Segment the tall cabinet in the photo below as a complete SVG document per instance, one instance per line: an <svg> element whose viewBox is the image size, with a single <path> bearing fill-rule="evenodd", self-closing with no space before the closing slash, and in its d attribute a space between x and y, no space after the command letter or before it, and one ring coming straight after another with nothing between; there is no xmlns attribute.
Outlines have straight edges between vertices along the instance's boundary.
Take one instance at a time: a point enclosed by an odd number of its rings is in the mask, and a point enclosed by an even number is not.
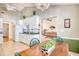
<svg viewBox="0 0 79 59"><path fill-rule="evenodd" d="M15 30L19 29L17 30L20 30L18 32L16 31L18 36L18 37L17 41L22 42L28 44L30 44L30 41L34 38L39 39L37 40L41 41L40 38L40 17L36 15L36 16L29 17L25 19L22 19L20 24L16 27L19 27ZM18 39L19 39L19 40L18 41Z"/></svg>

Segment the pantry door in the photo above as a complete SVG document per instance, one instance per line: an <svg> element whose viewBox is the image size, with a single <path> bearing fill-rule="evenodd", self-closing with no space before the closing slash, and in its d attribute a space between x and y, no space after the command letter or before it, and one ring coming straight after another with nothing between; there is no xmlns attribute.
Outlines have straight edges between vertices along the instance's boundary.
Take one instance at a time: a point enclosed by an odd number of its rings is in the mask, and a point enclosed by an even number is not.
<svg viewBox="0 0 79 59"><path fill-rule="evenodd" d="M3 42L8 42L9 40L9 24L7 23L3 23Z"/></svg>

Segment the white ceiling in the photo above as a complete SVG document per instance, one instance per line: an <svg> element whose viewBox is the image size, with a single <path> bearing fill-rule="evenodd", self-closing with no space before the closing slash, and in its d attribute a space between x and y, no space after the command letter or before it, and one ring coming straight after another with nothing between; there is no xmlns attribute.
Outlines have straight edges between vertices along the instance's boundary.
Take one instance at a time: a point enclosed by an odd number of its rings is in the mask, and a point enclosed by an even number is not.
<svg viewBox="0 0 79 59"><path fill-rule="evenodd" d="M20 11L25 7L34 7L35 5L33 3L0 3L0 6L6 7L7 4L11 7L15 7L16 9Z"/></svg>
<svg viewBox="0 0 79 59"><path fill-rule="evenodd" d="M36 3L0 3L1 4L9 4L15 6L24 6L28 7L35 6ZM77 4L79 3L49 3L52 5L70 5Z"/></svg>
<svg viewBox="0 0 79 59"><path fill-rule="evenodd" d="M35 3L8 3L10 5L14 6L18 6L23 7L23 6L30 7L34 7L35 5ZM54 6L63 5L74 5L79 3L51 3L49 4L53 6L54 4ZM7 3L6 3L6 4L7 4Z"/></svg>
<svg viewBox="0 0 79 59"><path fill-rule="evenodd" d="M19 13L19 15L26 15L26 16L32 15L32 13L35 10L32 8L35 7L36 10L36 4L35 3L0 3L0 12L1 14L5 14L8 13L13 15L18 14L19 11L22 11ZM50 6L59 6L59 5L77 5L72 3L51 3ZM8 7L6 6L8 4L10 7L15 7L16 9L15 11L14 10L12 11L12 10L9 10L9 12L6 7ZM27 7L31 7L31 8L27 8ZM22 14L20 14L21 12ZM38 9L37 9L38 10ZM8 12L7 12L8 11Z"/></svg>
<svg viewBox="0 0 79 59"><path fill-rule="evenodd" d="M0 3L1 6L6 6L4 5L8 4L12 7L14 7L18 10L20 11L25 7L35 7L35 3ZM76 3L72 4L74 3L50 3L51 6L55 6L62 5L74 5L78 3Z"/></svg>

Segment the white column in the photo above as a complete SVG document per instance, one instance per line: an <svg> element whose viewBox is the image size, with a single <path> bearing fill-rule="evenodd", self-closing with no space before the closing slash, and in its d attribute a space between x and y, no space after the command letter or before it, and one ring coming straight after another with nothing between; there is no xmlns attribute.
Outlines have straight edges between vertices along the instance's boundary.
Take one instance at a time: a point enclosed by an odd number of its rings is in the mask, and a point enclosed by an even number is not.
<svg viewBox="0 0 79 59"><path fill-rule="evenodd" d="M0 44L4 43L3 42L3 25L2 22L3 24L3 19L1 17L0 20Z"/></svg>

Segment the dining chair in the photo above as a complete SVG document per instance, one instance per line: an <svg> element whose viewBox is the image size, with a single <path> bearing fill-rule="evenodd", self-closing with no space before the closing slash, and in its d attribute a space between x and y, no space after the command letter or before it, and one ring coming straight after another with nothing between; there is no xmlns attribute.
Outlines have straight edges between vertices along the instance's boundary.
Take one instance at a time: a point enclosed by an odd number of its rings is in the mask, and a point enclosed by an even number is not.
<svg viewBox="0 0 79 59"><path fill-rule="evenodd" d="M34 46L35 45L40 43L39 39L37 38L33 38L30 42L30 47Z"/></svg>

